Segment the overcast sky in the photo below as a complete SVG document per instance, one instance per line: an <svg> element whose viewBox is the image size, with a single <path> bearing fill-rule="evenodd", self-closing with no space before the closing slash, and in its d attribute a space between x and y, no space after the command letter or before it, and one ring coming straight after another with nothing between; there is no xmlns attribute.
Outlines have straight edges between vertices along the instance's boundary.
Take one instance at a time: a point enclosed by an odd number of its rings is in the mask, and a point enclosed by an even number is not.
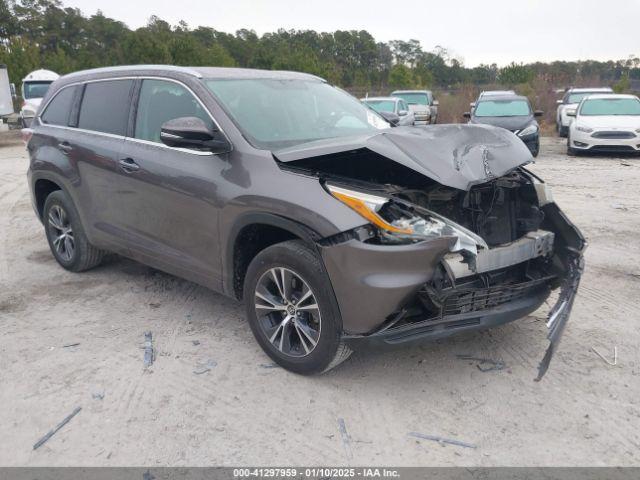
<svg viewBox="0 0 640 480"><path fill-rule="evenodd" d="M312 29L318 31L366 29L379 41L418 39L425 50L432 50L437 44L446 47L470 67L482 63L503 65L512 61L521 62L588 59L606 60L626 58L632 54L640 57L640 0L395 0L176 0L63 0L64 5L80 8L85 14L90 15L101 9L105 15L122 21L132 28L144 26L151 15L156 15L172 24L184 19L192 28L203 25L227 32L234 32L241 28L253 29L259 34L279 29Z"/></svg>

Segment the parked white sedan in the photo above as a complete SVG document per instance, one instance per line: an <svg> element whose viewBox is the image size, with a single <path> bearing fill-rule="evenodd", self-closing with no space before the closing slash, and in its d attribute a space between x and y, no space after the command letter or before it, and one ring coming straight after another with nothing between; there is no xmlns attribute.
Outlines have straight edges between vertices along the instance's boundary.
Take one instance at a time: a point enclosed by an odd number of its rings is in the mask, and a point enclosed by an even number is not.
<svg viewBox="0 0 640 480"><path fill-rule="evenodd" d="M632 152L640 152L640 99L634 95L601 94L586 96L576 109L568 109L567 114L573 118L570 125L567 143L568 153L573 154L583 151Z"/></svg>

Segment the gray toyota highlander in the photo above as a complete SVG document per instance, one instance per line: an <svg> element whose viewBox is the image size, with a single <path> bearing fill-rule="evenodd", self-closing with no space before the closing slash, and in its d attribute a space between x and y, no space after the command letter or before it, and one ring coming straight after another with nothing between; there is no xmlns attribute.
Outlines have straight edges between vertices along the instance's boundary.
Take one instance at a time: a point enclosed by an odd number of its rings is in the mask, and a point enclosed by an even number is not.
<svg viewBox="0 0 640 480"><path fill-rule="evenodd" d="M189 68L165 66L129 66L82 71L62 77L52 85L27 132L30 163L28 174L34 209L42 222L52 254L61 266L76 273L97 266L106 252L114 252L203 285L245 302L248 321L258 343L275 362L294 372L307 374L325 371L345 360L359 345L391 345L436 338L511 322L533 312L555 291L547 323L550 344L540 364L538 378L545 374L569 316L583 268L584 238L553 201L546 184L523 166L533 160L525 145L506 130L484 125L443 125L424 127L395 127L343 91L314 76L300 73L226 68Z"/></svg>

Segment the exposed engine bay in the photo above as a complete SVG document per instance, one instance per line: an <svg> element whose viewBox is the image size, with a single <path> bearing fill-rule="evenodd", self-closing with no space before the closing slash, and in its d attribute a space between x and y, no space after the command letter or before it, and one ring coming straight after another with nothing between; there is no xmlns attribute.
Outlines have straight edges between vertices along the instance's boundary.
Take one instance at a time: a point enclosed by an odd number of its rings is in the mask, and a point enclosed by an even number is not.
<svg viewBox="0 0 640 480"><path fill-rule="evenodd" d="M550 346L539 368L538 380L544 375L570 312L582 269L582 254L586 241L553 202L545 184L515 161L513 167L497 177L491 170L491 154L479 147L480 152L468 166L456 151L452 160L443 159L444 165L419 162L426 170L432 166L439 181L425 175L423 169L411 168L401 155L398 162L366 147L305 158L294 158L278 164L282 169L317 177L329 193L369 221L367 225L324 240L324 247L354 240L374 245L417 245L428 240L449 240L448 249L441 249L432 260L435 265L429 279L399 305L376 331L355 335L359 338L381 336L388 343L399 343L418 336L438 336L443 331L497 325L526 315L539 307L555 288L561 287L560 297L550 313L548 322ZM467 167L477 170L479 161L484 163L482 177L474 177L468 173L464 181L457 172ZM409 158L416 159L417 153L403 151ZM500 313L506 308L511 310L511 316Z"/></svg>

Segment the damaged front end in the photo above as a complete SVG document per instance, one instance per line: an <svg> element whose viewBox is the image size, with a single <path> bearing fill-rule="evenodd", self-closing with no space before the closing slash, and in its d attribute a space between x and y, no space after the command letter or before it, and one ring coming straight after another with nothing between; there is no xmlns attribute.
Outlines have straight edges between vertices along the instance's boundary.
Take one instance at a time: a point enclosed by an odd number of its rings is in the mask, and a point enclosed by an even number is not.
<svg viewBox="0 0 640 480"><path fill-rule="evenodd" d="M538 381L546 373L571 311L583 268L584 238L552 200L545 184L521 165L530 160L510 140L494 130L469 130L457 128L442 131L452 147L453 157L428 158L421 154L413 134L405 143L402 134L393 138L368 140L365 148L342 150L334 145L323 154L309 157L301 153L283 152L281 168L319 177L328 193L367 220L365 225L320 241L319 247L342 314L346 340L354 344L365 342L395 344L428 338L442 338L461 331L482 329L519 319L539 308L554 290L559 290L558 300L549 313L547 325L550 344L538 370ZM432 138L430 144L442 147L442 141ZM509 151L517 160L507 161ZM322 148L315 148L314 154L323 153Z"/></svg>

